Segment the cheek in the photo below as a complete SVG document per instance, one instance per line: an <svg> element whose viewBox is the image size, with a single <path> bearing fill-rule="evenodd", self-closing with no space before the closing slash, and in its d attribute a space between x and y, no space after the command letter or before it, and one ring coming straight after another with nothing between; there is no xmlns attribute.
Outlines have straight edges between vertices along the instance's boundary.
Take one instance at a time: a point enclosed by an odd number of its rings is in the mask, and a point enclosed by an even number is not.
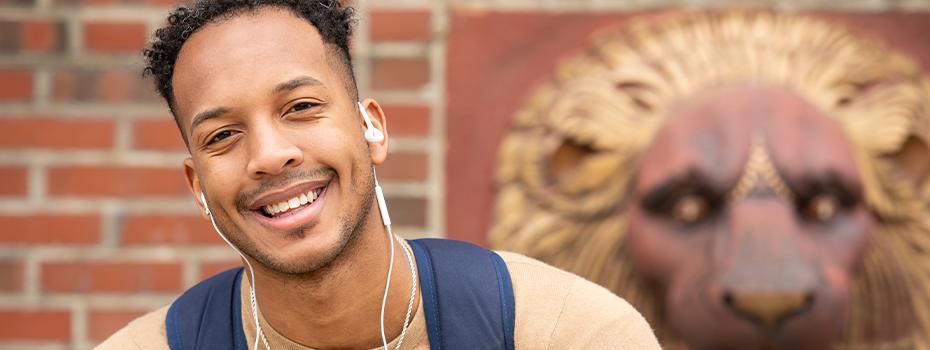
<svg viewBox="0 0 930 350"><path fill-rule="evenodd" d="M301 129L295 127L289 137L294 144L299 145L305 156L313 162L323 163L338 169L341 164L355 162L360 157L367 156L367 144L361 136L349 133L334 123L326 125L320 125Z"/></svg>
<svg viewBox="0 0 930 350"><path fill-rule="evenodd" d="M874 220L864 208L858 208L847 216L841 218L824 232L815 233L823 238L817 240L818 250L832 261L834 265L847 271L853 271L861 262L870 245L875 227Z"/></svg>
<svg viewBox="0 0 930 350"><path fill-rule="evenodd" d="M630 213L628 243L635 267L645 277L667 284L668 280L685 267L700 261L702 253L697 246L697 240L694 235L700 235L700 233L685 232L678 232L660 220L649 216L637 209L632 209Z"/></svg>
<svg viewBox="0 0 930 350"><path fill-rule="evenodd" d="M246 170L248 159L246 153L236 150L220 157L214 157L205 159L197 168L202 170L197 174L200 178L202 186L207 186L201 190L206 192L207 196L213 196L213 200L223 203L231 203L243 185L242 180L247 174Z"/></svg>

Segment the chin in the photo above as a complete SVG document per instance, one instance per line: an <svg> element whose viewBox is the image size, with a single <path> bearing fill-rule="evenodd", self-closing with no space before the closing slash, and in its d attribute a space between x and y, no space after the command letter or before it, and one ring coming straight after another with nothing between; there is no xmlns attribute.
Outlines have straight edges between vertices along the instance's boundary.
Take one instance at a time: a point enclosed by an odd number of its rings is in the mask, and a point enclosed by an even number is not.
<svg viewBox="0 0 930 350"><path fill-rule="evenodd" d="M311 273L325 267L333 262L346 252L354 239L354 235L350 232L345 232L337 227L326 229L319 224L311 228L301 230L297 233L288 234L283 243L264 249L264 252L252 257L270 269L285 274L302 274Z"/></svg>

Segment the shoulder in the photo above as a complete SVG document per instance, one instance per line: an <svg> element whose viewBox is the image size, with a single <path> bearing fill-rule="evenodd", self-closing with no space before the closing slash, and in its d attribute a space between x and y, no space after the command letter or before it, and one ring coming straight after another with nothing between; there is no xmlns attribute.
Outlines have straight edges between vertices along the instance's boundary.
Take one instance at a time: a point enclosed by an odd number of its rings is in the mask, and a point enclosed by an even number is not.
<svg viewBox="0 0 930 350"><path fill-rule="evenodd" d="M653 332L644 318L632 305L606 289L571 273L556 268L540 261L516 253L497 251L508 267L513 283L516 311L515 341L518 348L548 347L553 348L577 348L660 349L659 345Z"/></svg>
<svg viewBox="0 0 930 350"><path fill-rule="evenodd" d="M95 349L99 350L134 349L169 349L165 331L165 318L170 304L151 312L132 321L127 325L112 335Z"/></svg>

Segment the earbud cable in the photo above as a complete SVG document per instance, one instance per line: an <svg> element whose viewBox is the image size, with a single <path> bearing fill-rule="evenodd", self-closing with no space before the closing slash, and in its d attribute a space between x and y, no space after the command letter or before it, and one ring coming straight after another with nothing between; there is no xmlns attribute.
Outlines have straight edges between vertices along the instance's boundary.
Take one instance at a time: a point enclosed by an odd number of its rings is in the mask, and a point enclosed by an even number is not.
<svg viewBox="0 0 930 350"><path fill-rule="evenodd" d="M253 321L256 327L256 337L253 350L258 350L259 339L263 342L266 350L270 350L270 346L268 344L259 321L259 308L256 299L256 283L254 275L254 271L249 261L245 256L221 231L218 227L211 212L208 216L213 227L219 235L245 262L250 274L250 301L253 317ZM206 208L206 201L204 198L204 204ZM209 208L207 207L207 211L209 212Z"/></svg>

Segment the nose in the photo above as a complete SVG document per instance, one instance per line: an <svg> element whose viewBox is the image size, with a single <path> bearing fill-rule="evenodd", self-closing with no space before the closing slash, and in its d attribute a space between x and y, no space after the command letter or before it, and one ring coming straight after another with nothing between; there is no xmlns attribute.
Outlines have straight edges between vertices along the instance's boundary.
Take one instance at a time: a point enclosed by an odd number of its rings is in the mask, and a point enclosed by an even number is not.
<svg viewBox="0 0 930 350"><path fill-rule="evenodd" d="M765 331L773 331L784 321L802 314L813 306L815 299L814 292L742 292L727 291L723 295L723 302L734 313L754 323Z"/></svg>
<svg viewBox="0 0 930 350"><path fill-rule="evenodd" d="M279 174L288 167L297 165L301 163L303 159L303 154L299 146L291 141L286 133L277 132L274 127L256 128L251 137L251 152L247 171L254 177L258 178L267 175L275 175Z"/></svg>

